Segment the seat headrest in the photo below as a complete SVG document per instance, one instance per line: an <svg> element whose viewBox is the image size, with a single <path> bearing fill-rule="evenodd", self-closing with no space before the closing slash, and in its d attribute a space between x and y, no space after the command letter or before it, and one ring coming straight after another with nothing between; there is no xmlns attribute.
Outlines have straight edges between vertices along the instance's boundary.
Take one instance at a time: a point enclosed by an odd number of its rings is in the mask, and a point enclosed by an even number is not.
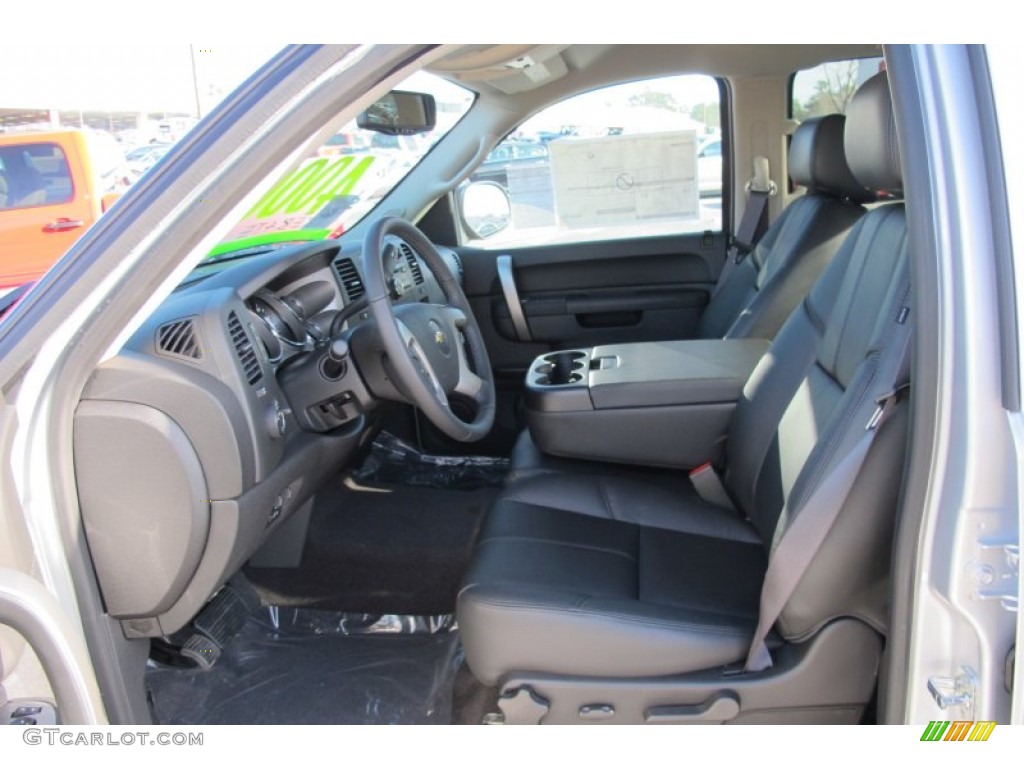
<svg viewBox="0 0 1024 768"><path fill-rule="evenodd" d="M886 197L902 196L903 184L895 120L887 73L882 71L863 83L853 97L847 109L845 132L845 150L848 164L854 175L864 188L874 193L884 193Z"/></svg>
<svg viewBox="0 0 1024 768"><path fill-rule="evenodd" d="M847 164L844 147L844 135L845 117L838 113L807 120L798 127L791 140L788 157L789 175L795 184L806 187L810 192L817 192L858 202L873 200L874 194L866 191L854 176Z"/></svg>

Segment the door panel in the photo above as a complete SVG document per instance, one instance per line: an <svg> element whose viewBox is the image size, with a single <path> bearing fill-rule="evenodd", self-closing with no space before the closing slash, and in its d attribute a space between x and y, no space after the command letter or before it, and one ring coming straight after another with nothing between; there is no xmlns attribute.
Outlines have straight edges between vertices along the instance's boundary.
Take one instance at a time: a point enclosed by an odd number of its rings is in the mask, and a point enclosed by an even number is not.
<svg viewBox="0 0 1024 768"><path fill-rule="evenodd" d="M724 258L724 239L721 234L705 234L529 247L501 252L462 248L460 252L465 271L467 294L485 336L495 371L511 377L522 374L536 355L554 349L602 344L687 338L692 337ZM511 255L516 290L529 333L529 341L519 336L497 274L497 257Z"/></svg>
<svg viewBox="0 0 1024 768"><path fill-rule="evenodd" d="M706 75L689 74L613 83L548 105L522 123L493 149L471 180L485 179L504 190L504 199L492 193L470 197L474 184L464 188L446 223L428 215L421 224L434 226L436 243L459 242L466 294L483 333L498 386L498 431L505 433L508 448L522 425L520 401L526 369L536 356L552 350L600 344L692 338L725 258L725 237L731 211L727 178L730 166L726 83ZM717 158L700 158L717 148Z"/></svg>

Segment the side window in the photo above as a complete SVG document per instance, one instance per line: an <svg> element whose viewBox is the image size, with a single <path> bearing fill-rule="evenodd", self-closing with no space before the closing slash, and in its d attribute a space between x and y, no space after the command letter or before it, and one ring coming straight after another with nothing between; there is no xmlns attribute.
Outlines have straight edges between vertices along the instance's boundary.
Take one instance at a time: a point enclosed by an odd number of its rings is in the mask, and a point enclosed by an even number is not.
<svg viewBox="0 0 1024 768"><path fill-rule="evenodd" d="M68 202L73 196L72 182L66 157L61 147L51 143L32 143L0 147L0 209L15 209Z"/></svg>
<svg viewBox="0 0 1024 768"><path fill-rule="evenodd" d="M710 76L689 75L647 80L612 86L582 94L551 106L530 118L497 145L470 177L470 185L463 190L463 218L473 233L470 243L488 248L555 242L571 242L722 230L723 175L720 84ZM507 196L511 212L496 213L503 203L495 185Z"/></svg>
<svg viewBox="0 0 1024 768"><path fill-rule="evenodd" d="M799 121L814 117L836 113L844 114L854 93L861 84L884 68L884 60L880 57L856 59L827 62L813 68L796 72L791 81L790 117Z"/></svg>

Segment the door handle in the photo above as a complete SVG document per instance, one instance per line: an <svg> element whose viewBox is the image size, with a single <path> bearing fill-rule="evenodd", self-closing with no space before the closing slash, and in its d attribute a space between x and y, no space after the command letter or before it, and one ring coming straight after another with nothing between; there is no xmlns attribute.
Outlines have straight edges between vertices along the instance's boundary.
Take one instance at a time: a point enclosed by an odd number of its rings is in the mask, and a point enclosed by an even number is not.
<svg viewBox="0 0 1024 768"><path fill-rule="evenodd" d="M496 260L496 268L503 295L508 307L514 330L519 341L528 342L532 341L528 323L525 317L514 278L512 259L511 255L499 255Z"/></svg>
<svg viewBox="0 0 1024 768"><path fill-rule="evenodd" d="M43 232L61 232L79 228L85 226L85 222L81 220L74 220L66 218L60 218L47 224L43 228Z"/></svg>

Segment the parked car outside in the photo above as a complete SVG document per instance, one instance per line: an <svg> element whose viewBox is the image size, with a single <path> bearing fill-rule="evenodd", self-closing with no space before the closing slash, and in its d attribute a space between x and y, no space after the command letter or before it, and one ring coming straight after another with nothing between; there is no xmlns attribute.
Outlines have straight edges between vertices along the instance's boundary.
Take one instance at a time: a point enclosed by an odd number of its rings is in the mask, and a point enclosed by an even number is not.
<svg viewBox="0 0 1024 768"><path fill-rule="evenodd" d="M549 156L547 144L543 142L518 139L504 141L492 150L481 165L470 176L470 181L493 181L507 188L510 168L543 167L547 165Z"/></svg>
<svg viewBox="0 0 1024 768"><path fill-rule="evenodd" d="M0 255L0 290L15 287L39 278L113 202L127 185L122 157L116 145L109 146L105 136L82 130L61 130L44 132L0 134L0 241L3 249Z"/></svg>
<svg viewBox="0 0 1024 768"><path fill-rule="evenodd" d="M128 169L131 174L131 181L135 180L146 172L171 150L174 144L151 144L130 150L126 155Z"/></svg>

